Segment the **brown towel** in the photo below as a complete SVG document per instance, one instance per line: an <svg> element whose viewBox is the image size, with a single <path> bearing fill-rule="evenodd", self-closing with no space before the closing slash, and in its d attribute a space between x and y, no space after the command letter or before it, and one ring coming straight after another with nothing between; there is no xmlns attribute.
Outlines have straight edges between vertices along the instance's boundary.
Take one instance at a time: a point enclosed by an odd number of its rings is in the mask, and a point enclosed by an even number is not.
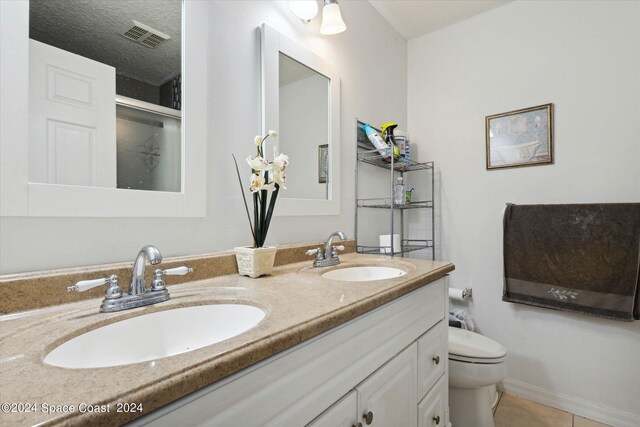
<svg viewBox="0 0 640 427"><path fill-rule="evenodd" d="M640 203L621 203L617 204L532 205L518 205L508 204L504 216L504 276L503 301L515 302L543 307L576 312L619 320L632 321L640 318L640 295L639 288L640 266Z"/></svg>

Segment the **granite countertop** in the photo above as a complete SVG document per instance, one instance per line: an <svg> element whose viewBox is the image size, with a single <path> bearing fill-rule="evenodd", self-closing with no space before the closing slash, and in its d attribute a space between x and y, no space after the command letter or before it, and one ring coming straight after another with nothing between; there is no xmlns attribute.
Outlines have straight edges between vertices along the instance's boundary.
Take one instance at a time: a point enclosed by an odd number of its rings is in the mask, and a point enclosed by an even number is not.
<svg viewBox="0 0 640 427"><path fill-rule="evenodd" d="M27 412L0 412L0 425L113 425L127 422L339 325L443 276L455 269L451 263L371 255L346 254L342 256L342 265L324 268L311 268L309 261L276 267L271 276L254 279L237 275L227 275L170 287L171 300L151 306L115 313L99 313L100 298L8 315L0 317L0 403L28 404ZM90 369L68 369L46 365L41 361L49 351L69 339L100 326L143 314L185 306L211 304L216 302L249 304L262 308L266 313L264 320L255 327L233 338L189 352L153 361L115 367ZM324 279L320 275L329 270L354 265L392 266L407 271L406 275L393 279L368 282L341 282ZM116 413L117 403L142 403L143 413ZM110 412L79 412L80 403L88 405L109 405ZM73 411L56 405L74 405Z"/></svg>

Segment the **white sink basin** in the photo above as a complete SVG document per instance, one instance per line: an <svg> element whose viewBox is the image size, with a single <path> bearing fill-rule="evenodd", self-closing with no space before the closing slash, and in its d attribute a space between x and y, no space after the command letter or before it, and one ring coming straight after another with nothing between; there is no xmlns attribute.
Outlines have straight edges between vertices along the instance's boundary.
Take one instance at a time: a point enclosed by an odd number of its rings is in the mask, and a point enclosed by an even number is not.
<svg viewBox="0 0 640 427"><path fill-rule="evenodd" d="M155 360L195 350L234 337L256 326L265 316L264 311L254 306L235 304L214 304L179 308L138 316L98 328L67 341L50 352L43 361L47 364L66 368L92 368L116 366Z"/></svg>
<svg viewBox="0 0 640 427"><path fill-rule="evenodd" d="M368 266L359 266L355 267L351 267L335 269L323 274L322 277L330 280L343 281L350 281L357 282L382 280L396 278L404 275L407 273L402 270L390 267Z"/></svg>

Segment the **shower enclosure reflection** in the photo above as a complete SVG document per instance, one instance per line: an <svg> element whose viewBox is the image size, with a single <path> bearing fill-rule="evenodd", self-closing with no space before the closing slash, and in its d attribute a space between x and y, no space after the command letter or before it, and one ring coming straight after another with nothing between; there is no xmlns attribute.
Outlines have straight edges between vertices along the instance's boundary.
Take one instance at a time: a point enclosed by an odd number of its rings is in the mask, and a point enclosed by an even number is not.
<svg viewBox="0 0 640 427"><path fill-rule="evenodd" d="M180 192L181 155L180 136L180 112L167 109L161 113L156 111L148 111L126 104L127 100L119 96L116 109L117 147L117 188L136 189L158 191Z"/></svg>

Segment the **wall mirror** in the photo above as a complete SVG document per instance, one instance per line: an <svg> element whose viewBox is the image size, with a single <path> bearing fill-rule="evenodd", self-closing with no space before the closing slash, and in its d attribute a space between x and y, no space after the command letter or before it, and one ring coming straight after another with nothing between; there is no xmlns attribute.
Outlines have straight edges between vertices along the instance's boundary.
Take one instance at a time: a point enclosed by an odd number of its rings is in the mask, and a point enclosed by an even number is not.
<svg viewBox="0 0 640 427"><path fill-rule="evenodd" d="M2 2L2 70L3 112L10 103L10 98L24 100L12 105L16 117L3 116L2 155L20 160L12 164L2 162L2 216L203 216L206 203L206 119L207 57L201 53L207 39L207 4L189 0L30 0L21 2Z"/></svg>
<svg viewBox="0 0 640 427"><path fill-rule="evenodd" d="M263 112L263 130L276 129L279 133L278 139L268 140L265 154L271 155L274 146L290 157L290 164L287 170L287 190L280 193L278 204L283 205L276 211L283 215L331 215L339 213L339 182L340 178L339 151L340 120L339 107L340 80L333 65L264 24L262 30Z"/></svg>
<svg viewBox="0 0 640 427"><path fill-rule="evenodd" d="M29 177L31 182L159 191L181 191L181 66L182 2L174 0L30 0L29 7L30 92L29 97L30 127L30 154Z"/></svg>
<svg viewBox="0 0 640 427"><path fill-rule="evenodd" d="M316 71L279 52L279 150L290 156L291 162L287 172L289 177L287 192L282 194L285 198L312 199L328 200L328 171L329 161L327 153L329 134L329 110L328 105L330 80Z"/></svg>

